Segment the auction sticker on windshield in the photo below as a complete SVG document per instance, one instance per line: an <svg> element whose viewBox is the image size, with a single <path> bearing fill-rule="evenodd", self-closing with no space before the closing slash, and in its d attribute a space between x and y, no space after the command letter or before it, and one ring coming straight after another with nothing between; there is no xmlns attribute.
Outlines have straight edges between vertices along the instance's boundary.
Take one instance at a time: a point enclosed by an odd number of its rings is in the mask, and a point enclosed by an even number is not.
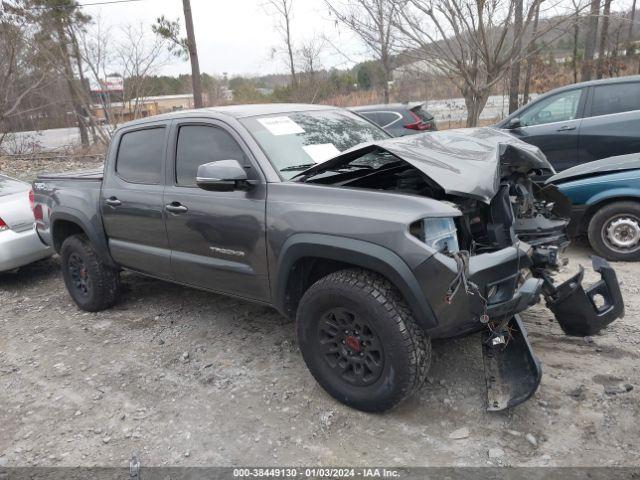
<svg viewBox="0 0 640 480"><path fill-rule="evenodd" d="M341 153L332 143L327 143L323 144L307 145L302 147L306 153L310 156L313 161L317 163L321 163L330 159Z"/></svg>
<svg viewBox="0 0 640 480"><path fill-rule="evenodd" d="M293 134L304 133L304 129L290 118L286 116L259 118L258 120L272 135L276 136Z"/></svg>

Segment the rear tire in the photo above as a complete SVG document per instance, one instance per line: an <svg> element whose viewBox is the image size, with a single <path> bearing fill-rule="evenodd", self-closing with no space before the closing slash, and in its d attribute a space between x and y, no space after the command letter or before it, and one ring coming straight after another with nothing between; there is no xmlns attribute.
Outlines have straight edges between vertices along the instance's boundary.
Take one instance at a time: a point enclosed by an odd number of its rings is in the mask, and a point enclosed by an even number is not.
<svg viewBox="0 0 640 480"><path fill-rule="evenodd" d="M350 269L333 272L319 280L306 291L299 304L297 314L297 337L303 357L312 375L327 392L339 401L357 409L370 412L381 412L396 406L416 391L423 383L430 364L431 348L429 336L418 326L397 290L381 276L365 270Z"/></svg>
<svg viewBox="0 0 640 480"><path fill-rule="evenodd" d="M589 223L588 230L588 237L590 244L597 254L610 261L635 261L640 260L640 203L629 201L620 201L603 206L594 214Z"/></svg>
<svg viewBox="0 0 640 480"><path fill-rule="evenodd" d="M63 242L60 254L64 281L70 295L79 308L86 311L94 312L106 309L114 305L117 299L120 286L118 270L103 263L98 256L88 239L83 235L74 235L69 237Z"/></svg>

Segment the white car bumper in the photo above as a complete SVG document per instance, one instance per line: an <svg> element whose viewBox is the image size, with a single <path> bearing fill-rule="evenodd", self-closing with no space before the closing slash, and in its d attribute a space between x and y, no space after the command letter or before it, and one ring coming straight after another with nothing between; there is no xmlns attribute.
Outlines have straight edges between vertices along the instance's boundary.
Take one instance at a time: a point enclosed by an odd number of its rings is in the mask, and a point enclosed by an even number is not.
<svg viewBox="0 0 640 480"><path fill-rule="evenodd" d="M50 256L53 254L53 250L42 243L39 238L34 228L23 232L15 232L11 230L0 231L0 272L11 270Z"/></svg>

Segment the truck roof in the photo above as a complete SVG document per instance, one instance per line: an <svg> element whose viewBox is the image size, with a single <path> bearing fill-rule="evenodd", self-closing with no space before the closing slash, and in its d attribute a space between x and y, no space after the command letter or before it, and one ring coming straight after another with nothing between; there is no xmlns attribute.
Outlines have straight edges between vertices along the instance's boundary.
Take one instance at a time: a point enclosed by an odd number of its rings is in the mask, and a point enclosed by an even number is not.
<svg viewBox="0 0 640 480"><path fill-rule="evenodd" d="M198 109L182 110L135 120L123 124L120 126L127 126L146 123L151 121L162 120L194 116L218 118L221 116L229 116L235 118L242 118L255 116L306 111L316 111L337 109L338 107L324 105L285 103L270 103L268 104L253 104L221 106Z"/></svg>

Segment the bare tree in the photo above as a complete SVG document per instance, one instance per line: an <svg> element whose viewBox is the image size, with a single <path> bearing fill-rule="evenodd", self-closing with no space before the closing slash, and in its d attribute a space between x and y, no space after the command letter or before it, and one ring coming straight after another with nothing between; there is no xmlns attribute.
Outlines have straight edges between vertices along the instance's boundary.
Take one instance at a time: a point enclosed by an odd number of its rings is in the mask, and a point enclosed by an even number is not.
<svg viewBox="0 0 640 480"><path fill-rule="evenodd" d="M602 78L604 73L605 57L607 53L606 49L608 40L611 6L612 0L604 0L604 4L602 18L602 26L600 34L599 47L599 52L598 56L596 74L598 79Z"/></svg>
<svg viewBox="0 0 640 480"><path fill-rule="evenodd" d="M336 20L345 26L357 36L373 54L382 67L383 80L384 103L389 103L390 95L390 83L392 79L392 53L397 45L397 30L394 21L399 11L403 9L406 4L406 0L325 0L327 7Z"/></svg>
<svg viewBox="0 0 640 480"><path fill-rule="evenodd" d="M534 40L529 45L527 53L527 66L525 76L525 82L523 92L523 105L527 104L529 100L531 80L533 63L537 52L536 44ZM541 0L536 7L531 35L535 38L537 38L538 27L539 23L540 9L543 0Z"/></svg>
<svg viewBox="0 0 640 480"><path fill-rule="evenodd" d="M138 118L141 114L142 101L148 96L151 89L150 76L157 74L158 70L167 62L166 54L167 50L166 40L157 36L150 38L146 35L144 26L134 27L130 25L122 28L122 38L115 48L115 55L118 68L121 74L125 79L125 89L124 96L130 115L134 118Z"/></svg>
<svg viewBox="0 0 640 480"><path fill-rule="evenodd" d="M20 112L24 100L44 84L46 70L37 69L37 52L34 52L34 38L29 25L25 18L17 15L12 15L10 11L5 11L0 17L0 125L9 117Z"/></svg>
<svg viewBox="0 0 640 480"><path fill-rule="evenodd" d="M509 88L509 112L510 114L517 110L519 102L520 69L521 61L517 61L512 64L511 70ZM514 38L516 43L515 48L519 52L521 49L523 22L523 0L514 0L515 4L514 9L515 13L513 29Z"/></svg>
<svg viewBox="0 0 640 480"><path fill-rule="evenodd" d="M46 0L32 0L28 2L24 2L23 9L26 18L34 24L38 30L38 36L46 42L48 47L43 53L62 77L66 83L79 130L82 146L89 146L86 112L83 106L82 97L84 85L79 81L77 69L78 59L74 50L75 36L75 31L90 21L90 18L80 11L79 6L76 0L58 0L54 2Z"/></svg>
<svg viewBox="0 0 640 480"><path fill-rule="evenodd" d="M13 17L21 17L29 24L32 31L31 40L31 48L39 53L40 61L51 68L49 83L54 85L57 80L62 80L66 85L68 95L61 100L70 103L80 132L81 141L83 146L88 146L89 142L87 116L88 94L83 76L83 68L78 46L76 33L89 22L90 18L80 11L78 3L74 0L15 0L2 2L3 10L0 10L0 15L10 12ZM49 105L53 104L57 100L50 100ZM28 97L32 97L33 88Z"/></svg>
<svg viewBox="0 0 640 480"><path fill-rule="evenodd" d="M298 81L301 87L300 96L300 100L311 103L315 103L318 97L321 85L318 78L318 74L322 70L321 57L326 45L325 39L319 36L315 36L310 39L303 41L298 51L299 65Z"/></svg>
<svg viewBox="0 0 640 480"><path fill-rule="evenodd" d="M573 32L573 40L572 63L571 61L573 76L573 82L576 83L578 82L578 62L579 42L580 24L581 20L580 13L583 7L581 5L581 0L572 0L573 10L573 18L572 22Z"/></svg>
<svg viewBox="0 0 640 480"><path fill-rule="evenodd" d="M627 55L632 56L635 50L633 44L633 28L635 23L636 17L636 0L633 0L633 2L631 5L631 10L629 13L629 29L627 32ZM640 73L640 63L638 63L638 73Z"/></svg>
<svg viewBox="0 0 640 480"><path fill-rule="evenodd" d="M589 16L587 22L587 28L585 34L585 49L581 73L581 81L587 81L591 79L593 72L593 64L597 43L597 35L601 0L591 0Z"/></svg>
<svg viewBox="0 0 640 480"><path fill-rule="evenodd" d="M102 20L99 16L93 23L90 28L79 31L77 35L76 49L78 58L82 60L78 67L81 72L82 77L87 79L87 83L97 85L102 91L98 98L103 110L105 121L104 126L99 122L93 112L93 100L90 95L83 98L86 103L85 108L88 113L89 122L95 139L105 145L109 142L113 129L110 107L111 103L108 90L104 89L103 83L114 67L114 56L113 52L114 42L111 35L111 28L103 24Z"/></svg>
<svg viewBox="0 0 640 480"><path fill-rule="evenodd" d="M294 58L294 46L292 36L292 16L293 0L269 0L265 3L265 7L273 12L273 14L279 17L277 27L283 39L285 46L287 62L291 76L291 86L297 86L298 82L296 74L296 64Z"/></svg>
<svg viewBox="0 0 640 480"><path fill-rule="evenodd" d="M445 73L458 88L464 97L467 110L467 127L476 126L480 115L494 86L504 78L506 70L527 57L531 44L544 35L555 30L566 21L566 17L549 15L544 26L532 34L531 27L541 0L525 0L523 11L523 27L517 35L512 27L515 8L515 0L408 0L410 8L400 10L397 24L404 37L407 47L413 47L409 54L424 64L424 68ZM545 2L548 12L557 7L559 3Z"/></svg>
<svg viewBox="0 0 640 480"><path fill-rule="evenodd" d="M636 0L633 0L630 13L629 24L628 28L627 41L629 45L630 50L631 46L633 38L633 32L635 19L636 9Z"/></svg>
<svg viewBox="0 0 640 480"><path fill-rule="evenodd" d="M325 40L321 37L315 36L312 38L302 42L298 55L300 62L300 70L305 73L307 78L314 81L316 75L321 68L322 70L321 60L321 56L325 47Z"/></svg>

